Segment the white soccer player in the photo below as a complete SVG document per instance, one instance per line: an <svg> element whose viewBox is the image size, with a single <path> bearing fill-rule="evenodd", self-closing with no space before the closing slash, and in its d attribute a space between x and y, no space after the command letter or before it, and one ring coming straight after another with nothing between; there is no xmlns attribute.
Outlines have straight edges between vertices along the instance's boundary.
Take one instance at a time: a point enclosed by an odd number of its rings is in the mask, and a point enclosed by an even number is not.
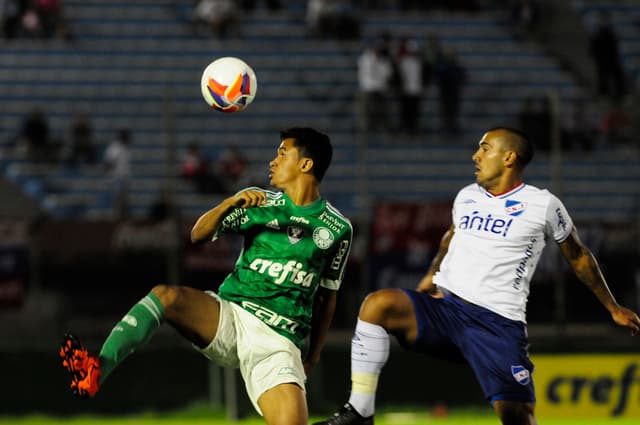
<svg viewBox="0 0 640 425"><path fill-rule="evenodd" d="M527 352L526 309L530 281L547 240L554 240L580 280L587 286L610 313L616 324L630 328L635 336L640 330L640 320L637 314L616 302L592 253L581 241L570 217L561 201L549 191L525 184L522 173L534 154L532 146L521 132L507 128L494 128L485 133L472 158L476 166L476 183L464 187L456 196L452 212L453 224L443 237L438 251L427 273L416 289L383 289L370 294L362 303L352 343L351 366L352 389L348 403L333 417L313 425L372 425L378 378L389 354L389 334L395 335L404 348L420 352L462 358L471 366L487 400L491 403L502 423L511 425L536 424L534 412L535 395L532 377L533 367Z"/></svg>

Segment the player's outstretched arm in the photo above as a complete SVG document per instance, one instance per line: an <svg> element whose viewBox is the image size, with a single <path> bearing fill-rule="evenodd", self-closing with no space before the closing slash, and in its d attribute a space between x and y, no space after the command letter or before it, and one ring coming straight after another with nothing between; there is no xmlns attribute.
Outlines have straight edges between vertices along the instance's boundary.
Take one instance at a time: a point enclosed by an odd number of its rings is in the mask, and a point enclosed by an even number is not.
<svg viewBox="0 0 640 425"><path fill-rule="evenodd" d="M261 191L248 189L225 199L215 207L203 214L196 222L191 231L191 240L193 243L209 239L219 227L223 219L230 209L238 207L249 208L255 207L266 203L266 193Z"/></svg>
<svg viewBox="0 0 640 425"><path fill-rule="evenodd" d="M598 299L607 309L610 313L614 321L619 325L627 327L632 330L632 335L637 335L640 331L640 319L635 312L618 304L608 286L597 261L592 253L582 242L575 227L574 227L569 237L559 245L564 256L570 264L579 280L585 284L595 295Z"/></svg>
<svg viewBox="0 0 640 425"><path fill-rule="evenodd" d="M438 289L433 283L433 278L435 274L439 269L442 261L448 251L449 245L455 230L453 224L445 233L441 239L438 252L436 254L426 274L419 283L416 289L420 292L425 292L437 297L443 296Z"/></svg>

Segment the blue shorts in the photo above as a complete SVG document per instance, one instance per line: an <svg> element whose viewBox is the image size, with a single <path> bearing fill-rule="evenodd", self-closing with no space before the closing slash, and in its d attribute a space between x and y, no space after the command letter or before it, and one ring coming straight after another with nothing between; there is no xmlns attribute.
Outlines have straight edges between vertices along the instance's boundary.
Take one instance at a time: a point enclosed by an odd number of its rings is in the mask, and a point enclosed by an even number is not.
<svg viewBox="0 0 640 425"><path fill-rule="evenodd" d="M413 302L418 326L418 337L413 345L400 337L398 341L406 349L453 360L464 360L471 366L487 400L491 401L502 400L535 403L535 392L532 377L534 367L528 356L528 341L525 323L508 319L484 308L467 302L450 293L443 298L433 298L427 294L408 289L403 289Z"/></svg>

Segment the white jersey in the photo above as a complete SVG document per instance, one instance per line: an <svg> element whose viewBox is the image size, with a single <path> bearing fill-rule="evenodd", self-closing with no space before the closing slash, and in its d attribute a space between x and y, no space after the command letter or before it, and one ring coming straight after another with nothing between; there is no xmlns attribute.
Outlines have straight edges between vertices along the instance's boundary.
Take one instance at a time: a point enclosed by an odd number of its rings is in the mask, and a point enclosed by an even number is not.
<svg viewBox="0 0 640 425"><path fill-rule="evenodd" d="M509 319L526 322L526 307L530 282L548 237L558 242L564 241L572 231L573 223L562 202L550 192L523 183L506 193L494 196L475 183L460 190L454 201L452 216L455 231L446 254L433 280L436 285L450 291L468 301L488 309Z"/></svg>

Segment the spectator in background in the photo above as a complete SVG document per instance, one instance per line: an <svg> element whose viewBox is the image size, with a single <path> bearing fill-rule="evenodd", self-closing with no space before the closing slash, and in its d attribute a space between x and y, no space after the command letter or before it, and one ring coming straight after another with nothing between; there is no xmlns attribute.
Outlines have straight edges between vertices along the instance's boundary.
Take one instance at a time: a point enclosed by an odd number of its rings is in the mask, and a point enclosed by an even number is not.
<svg viewBox="0 0 640 425"><path fill-rule="evenodd" d="M339 40L352 39L358 38L360 34L359 23L352 5L350 1L346 0L308 0L306 14L307 24L310 31L311 35L321 38L335 38Z"/></svg>
<svg viewBox="0 0 640 425"><path fill-rule="evenodd" d="M562 132L562 145L565 150L574 150L591 151L595 146L598 136L598 126L594 123L593 116L585 100L576 98L572 101L568 111L564 116L561 132Z"/></svg>
<svg viewBox="0 0 640 425"><path fill-rule="evenodd" d="M402 129L412 135L418 134L420 127L419 121L421 110L421 104L424 78L423 73L423 62L417 42L408 38L403 38L400 42L397 59L401 85L401 100L400 105L401 109Z"/></svg>
<svg viewBox="0 0 640 425"><path fill-rule="evenodd" d="M267 9L272 12L275 11L279 11L282 7L280 0L265 0L264 3ZM241 6L243 10L250 13L255 10L257 1L255 0L241 0Z"/></svg>
<svg viewBox="0 0 640 425"><path fill-rule="evenodd" d="M45 161L52 160L55 153L53 146L54 144L51 139L48 121L43 110L39 108L33 108L24 119L21 127L21 131L16 144L19 151L23 151L30 160L37 161Z"/></svg>
<svg viewBox="0 0 640 425"><path fill-rule="evenodd" d="M512 0L511 2L510 19L512 31L515 38L519 40L528 38L535 34L539 20L539 6L536 0Z"/></svg>
<svg viewBox="0 0 640 425"><path fill-rule="evenodd" d="M231 31L237 32L240 23L238 8L234 0L200 0L194 9L193 14L193 23L196 33L205 36L211 34L219 38L224 39L229 35Z"/></svg>
<svg viewBox="0 0 640 425"><path fill-rule="evenodd" d="M252 181L249 171L249 162L246 156L236 147L228 147L222 154L219 161L220 175L224 182L225 191L228 193L235 192L244 187L255 185Z"/></svg>
<svg viewBox="0 0 640 425"><path fill-rule="evenodd" d="M388 96L395 74L395 67L390 52L390 36L384 32L378 39L366 47L358 59L358 81L360 94L361 122L360 126L364 131L381 130L390 131L391 127L389 113Z"/></svg>
<svg viewBox="0 0 640 425"><path fill-rule="evenodd" d="M600 130L605 142L611 145L621 145L629 143L637 136L632 133L633 128L630 115L627 111L624 104L621 99L611 100L608 108L603 114L600 125Z"/></svg>
<svg viewBox="0 0 640 425"><path fill-rule="evenodd" d="M21 38L42 38L44 34L44 31L41 20L36 8L30 4L20 18L20 27L17 35Z"/></svg>
<svg viewBox="0 0 640 425"><path fill-rule="evenodd" d="M25 4L25 0L0 0L0 21L2 25L3 36L7 39L13 39L19 35L21 24L21 17L24 11Z"/></svg>
<svg viewBox="0 0 640 425"><path fill-rule="evenodd" d="M92 164L96 162L96 151L93 140L93 129L89 117L85 114L77 114L70 125L69 134L69 141L68 146L67 161L72 165L82 162Z"/></svg>
<svg viewBox="0 0 640 425"><path fill-rule="evenodd" d="M552 120L549 101L546 97L537 97L529 96L524 101L518 115L518 124L520 129L526 134L537 149L544 152L548 152L551 148L551 120Z"/></svg>
<svg viewBox="0 0 640 425"><path fill-rule="evenodd" d="M112 204L117 218L127 218L129 214L129 194L131 181L132 167L131 136L130 130L123 129L118 132L117 136L108 146L104 155L104 163L108 174L112 181Z"/></svg>
<svg viewBox="0 0 640 425"><path fill-rule="evenodd" d="M619 52L619 43L617 35L611 25L610 15L605 11L601 11L598 17L598 27L590 39L590 52L596 69L598 94L609 97L610 99L617 100L621 98L625 95L626 91L625 77Z"/></svg>
<svg viewBox="0 0 640 425"><path fill-rule="evenodd" d="M219 193L224 193L225 189L224 185L220 180L210 169L209 164L209 160L202 150L200 146L197 142L191 142L185 155L182 162L181 175L184 178L192 181L197 192L204 194Z"/></svg>
<svg viewBox="0 0 640 425"><path fill-rule="evenodd" d="M440 118L441 122L441 131L450 134L455 134L459 133L460 129L458 120L462 93L462 89L466 81L466 69L459 63L455 50L448 48L444 50L440 61L436 65L436 75L439 92Z"/></svg>
<svg viewBox="0 0 640 425"><path fill-rule="evenodd" d="M60 25L62 13L62 4L61 0L36 0L35 2L38 15L41 23L43 34L45 38L51 38L57 35L58 29Z"/></svg>

